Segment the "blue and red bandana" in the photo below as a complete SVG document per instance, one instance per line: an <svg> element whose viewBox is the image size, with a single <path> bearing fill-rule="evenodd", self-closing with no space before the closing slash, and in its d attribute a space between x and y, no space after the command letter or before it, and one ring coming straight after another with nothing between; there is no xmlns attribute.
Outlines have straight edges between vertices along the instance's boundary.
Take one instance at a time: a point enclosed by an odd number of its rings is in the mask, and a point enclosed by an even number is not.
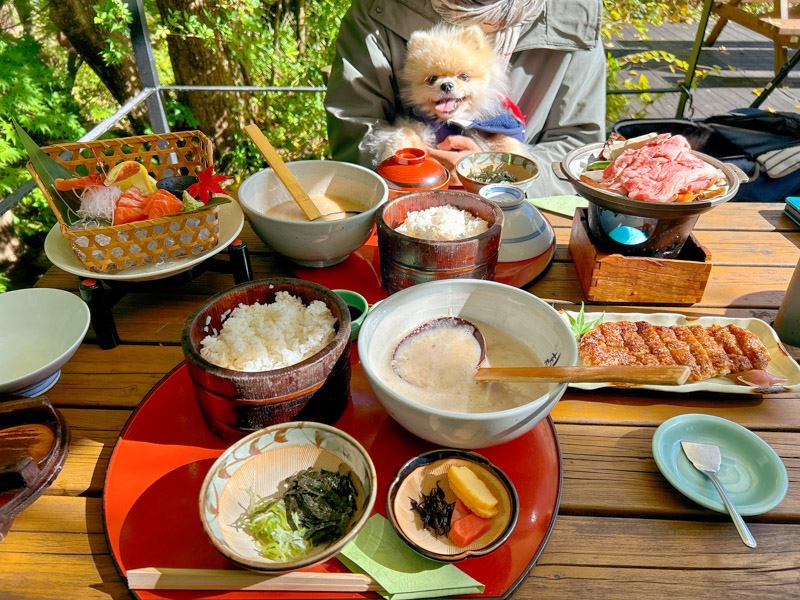
<svg viewBox="0 0 800 600"><path fill-rule="evenodd" d="M451 135L461 135L471 130L491 134L500 134L515 138L521 142L525 143L525 118L518 107L508 98L504 96L502 101L503 111L489 119L479 120L469 120L455 119L447 121L441 121L413 112L411 116L429 126L436 133L436 143L439 144Z"/></svg>

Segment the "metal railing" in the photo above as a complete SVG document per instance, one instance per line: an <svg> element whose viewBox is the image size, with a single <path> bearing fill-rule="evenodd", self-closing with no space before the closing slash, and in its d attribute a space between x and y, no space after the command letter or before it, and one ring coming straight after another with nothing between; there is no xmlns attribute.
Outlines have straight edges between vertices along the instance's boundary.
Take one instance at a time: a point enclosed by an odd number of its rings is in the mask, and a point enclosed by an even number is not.
<svg viewBox="0 0 800 600"><path fill-rule="evenodd" d="M305 86L218 86L196 85L161 85L149 36L142 0L125 0L133 16L130 27L131 37L136 67L143 86L143 90L130 99L114 113L99 123L77 141L82 142L95 140L108 131L122 119L142 104L146 104L151 127L154 133L165 133L170 131L163 105L162 92L210 92L233 93L270 92L302 92L319 93L327 91L325 87ZM705 0L685 79L678 87L622 90L607 90L607 94L680 93L676 117L682 118L687 101L691 98L697 64L709 18L713 0ZM800 58L800 50L793 57L767 86L750 107L758 107L797 63ZM36 185L32 180L25 183L7 197L0 200L0 216L8 211L33 190Z"/></svg>

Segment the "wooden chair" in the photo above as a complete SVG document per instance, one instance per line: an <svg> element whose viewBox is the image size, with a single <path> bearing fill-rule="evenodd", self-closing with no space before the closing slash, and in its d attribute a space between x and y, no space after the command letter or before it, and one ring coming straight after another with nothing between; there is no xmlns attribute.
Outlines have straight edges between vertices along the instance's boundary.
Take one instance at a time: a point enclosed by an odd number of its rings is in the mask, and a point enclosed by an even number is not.
<svg viewBox="0 0 800 600"><path fill-rule="evenodd" d="M715 3L711 11L720 17L710 35L705 39L704 46L712 46L728 21L733 21L772 40L774 44L774 70L776 75L788 60L788 49L797 46L800 42L800 17L800 0L773 0L773 11L771 16L756 15L743 10L740 5L754 0L729 0Z"/></svg>

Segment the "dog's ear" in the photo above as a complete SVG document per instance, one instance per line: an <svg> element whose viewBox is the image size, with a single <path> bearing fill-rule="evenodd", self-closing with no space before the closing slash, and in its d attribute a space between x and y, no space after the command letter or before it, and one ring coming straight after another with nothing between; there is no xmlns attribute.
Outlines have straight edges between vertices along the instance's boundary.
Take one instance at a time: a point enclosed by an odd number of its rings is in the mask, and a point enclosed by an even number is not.
<svg viewBox="0 0 800 600"><path fill-rule="evenodd" d="M414 31L410 37L407 46L407 52L415 52L418 48L423 47L428 44L433 36L429 32L425 31Z"/></svg>
<svg viewBox="0 0 800 600"><path fill-rule="evenodd" d="M465 45L473 48L478 51L484 51L490 47L487 39L479 25L472 25L464 28L459 32L459 36Z"/></svg>

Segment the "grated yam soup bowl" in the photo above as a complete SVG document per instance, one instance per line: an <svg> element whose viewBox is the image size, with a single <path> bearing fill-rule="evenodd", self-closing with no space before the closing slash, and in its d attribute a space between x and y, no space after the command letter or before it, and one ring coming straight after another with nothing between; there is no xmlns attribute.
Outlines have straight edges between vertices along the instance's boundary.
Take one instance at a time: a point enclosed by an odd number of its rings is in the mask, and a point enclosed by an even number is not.
<svg viewBox="0 0 800 600"><path fill-rule="evenodd" d="M338 419L348 402L350 377L350 314L346 304L337 294L319 284L290 278L276 278L240 284L212 297L189 316L183 329L182 346L198 404L209 428L229 442L267 426L294 420L305 420L332 423ZM322 350L300 362L283 368L257 372L240 371L215 365L200 356L201 340L214 330L221 331L226 313L242 304L271 303L279 291L285 291L302 299L305 306L316 299L324 302L335 318L336 335Z"/></svg>
<svg viewBox="0 0 800 600"><path fill-rule="evenodd" d="M469 192L449 190L434 190L404 194L384 204L378 211L376 217L382 283L390 293L418 284L436 280L461 278L482 279L493 279L495 274L503 223L503 211L494 203ZM446 205L450 205L487 221L488 229L478 235L456 240L445 241L420 239L397 232L396 228L406 220L408 213Z"/></svg>
<svg viewBox="0 0 800 600"><path fill-rule="evenodd" d="M364 212L334 221L297 221L271 216L265 213L269 208L293 199L270 167L254 173L243 182L238 191L238 199L251 225L260 239L271 248L302 266L323 267L340 263L366 242L371 234L376 210L388 197L388 188L385 181L375 172L357 165L334 161L307 160L285 163L289 169L309 195L326 195L355 201L367 207Z"/></svg>
<svg viewBox="0 0 800 600"><path fill-rule="evenodd" d="M484 457L478 454L461 450L442 449L428 452L411 459L399 469L394 479L390 484L387 497L387 515L394 528L405 542L416 551L432 559L447 562L455 562L474 556L482 556L494 551L508 539L517 523L519 511L519 499L513 483L504 472ZM450 466L465 466L471 469L486 486L497 500L497 514L493 517L490 529L465 547L458 546L447 536L438 537L424 527L419 514L411 508L410 499L413 498L419 502L422 494L429 494L438 482L445 495L445 502L454 503L457 496L448 484L447 472Z"/></svg>
<svg viewBox="0 0 800 600"><path fill-rule="evenodd" d="M521 436L546 417L564 393L567 383L551 384L546 393L519 406L494 412L466 413L425 406L393 390L381 379L382 363L388 349L395 348L399 341L415 328L432 319L449 316L481 321L524 343L545 363L562 366L576 365L577 346L572 332L557 312L545 302L526 291L497 282L455 279L431 282L405 289L383 300L371 310L363 322L358 340L358 353L368 381L379 400L391 417L410 432L425 440L441 446L463 449L480 448L498 445Z"/></svg>
<svg viewBox="0 0 800 600"><path fill-rule="evenodd" d="M204 530L211 544L228 559L245 568L267 572L283 572L306 567L323 562L333 557L361 530L373 509L377 494L377 476L373 462L363 447L348 434L331 426L301 421L274 425L251 434L229 447L212 466L204 480L199 497L199 511ZM261 497L280 496L282 481L310 467L334 471L341 468L352 474L357 493L356 501L357 507L345 535L328 546L315 546L307 556L282 562L269 559L259 553L254 540L249 534L233 525L250 504L250 490Z"/></svg>
<svg viewBox="0 0 800 600"><path fill-rule="evenodd" d="M0 345L2 357L0 361L0 395L7 394L35 397L50 389L58 380L61 368L74 354L86 335L90 322L90 311L85 302L79 297L66 291L46 288L28 288L0 294L0 313L3 317L0 327Z"/></svg>
<svg viewBox="0 0 800 600"><path fill-rule="evenodd" d="M465 190L474 193L479 193L479 190L490 183L470 176L470 174L490 166L501 167L514 177L514 181L508 182L490 182L494 183L502 183L519 188L525 194L530 186L538 177L540 172L538 164L532 159L522 155L505 152L476 152L461 159L456 165L456 173Z"/></svg>

